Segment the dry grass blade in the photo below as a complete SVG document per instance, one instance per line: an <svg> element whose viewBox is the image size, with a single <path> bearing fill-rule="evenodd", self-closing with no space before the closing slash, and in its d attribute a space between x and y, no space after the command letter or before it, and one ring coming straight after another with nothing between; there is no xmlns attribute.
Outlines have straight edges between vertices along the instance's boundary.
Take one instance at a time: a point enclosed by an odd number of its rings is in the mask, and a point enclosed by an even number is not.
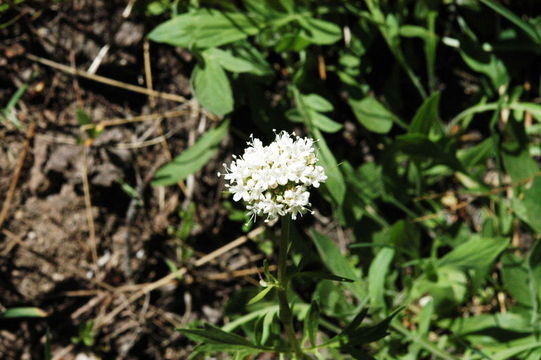
<svg viewBox="0 0 541 360"><path fill-rule="evenodd" d="M82 70L72 68L68 66L43 58L30 54L26 54L27 58L41 64L64 72L73 75L82 77L105 84L131 91L159 98L176 102L183 103L187 101L187 99L179 95L161 92L153 90L143 87L126 83L99 75L95 75Z"/></svg>
<svg viewBox="0 0 541 360"><path fill-rule="evenodd" d="M26 138L25 142L24 142L22 151L19 156L16 167L11 180L0 214L0 227L1 229L8 215L17 185L19 179L23 168L24 164L30 145L31 139L33 138L35 131L35 124L31 123L27 129Z"/></svg>

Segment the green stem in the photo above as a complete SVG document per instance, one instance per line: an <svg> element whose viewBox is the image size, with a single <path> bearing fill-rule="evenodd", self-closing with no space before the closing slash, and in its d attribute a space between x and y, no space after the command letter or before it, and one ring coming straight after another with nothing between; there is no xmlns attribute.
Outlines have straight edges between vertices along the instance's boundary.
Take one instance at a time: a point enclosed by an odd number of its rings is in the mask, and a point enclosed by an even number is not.
<svg viewBox="0 0 541 360"><path fill-rule="evenodd" d="M287 291L288 281L286 273L286 263L289 246L289 238L291 222L290 216L281 217L282 225L279 248L278 269L278 279L279 285L277 288L277 293L279 301L279 317L285 329L290 344L297 358L303 359L304 357L295 333L293 325L293 318L287 297Z"/></svg>

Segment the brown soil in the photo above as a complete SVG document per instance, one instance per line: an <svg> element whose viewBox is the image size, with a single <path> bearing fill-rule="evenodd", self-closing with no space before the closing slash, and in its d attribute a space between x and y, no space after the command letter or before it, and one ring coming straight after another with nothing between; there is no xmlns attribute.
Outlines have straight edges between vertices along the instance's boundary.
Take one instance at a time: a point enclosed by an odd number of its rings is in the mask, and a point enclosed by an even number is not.
<svg viewBox="0 0 541 360"><path fill-rule="evenodd" d="M187 356L191 345L173 330L196 320L219 322L223 320L222 308L233 292L258 276L209 280L209 275L253 267L261 255L254 255L253 244L245 244L194 270L193 260L241 236L239 222L226 229L226 211L220 206L222 187L215 175L226 154L223 150L216 159L184 184L160 189L150 186L153 173L168 160L168 153L177 154L214 124L191 100L181 103L153 98L79 77L29 59L31 55L83 70L87 70L104 46L111 46L97 70L98 75L145 87L144 35L163 19L144 16L135 8L127 18L122 15L127 1L80 0L75 1L25 1L3 14L1 24L18 17L13 23L0 30L0 106L5 106L16 90L27 83L29 88L15 107L21 129L5 118L0 125L0 196L7 215L0 231L0 310L19 306L38 306L50 315L44 319L0 320L0 352L2 359L38 359L43 357L47 335L54 359L114 358L119 359L181 359ZM194 62L189 52L150 43L150 60L155 90L191 98L188 75ZM78 109L84 109L95 124L110 119L187 110L179 116L106 127L101 135L94 139L81 129L76 114ZM196 205L195 224L187 241L183 242L173 235L181 220L178 213L192 203ZM76 340L83 325L93 321L94 343L86 345ZM179 268L187 266L188 271L181 280L174 278L155 284L170 273L167 260ZM121 182L131 185L140 195L134 199L122 189ZM16 182L11 202L6 201L20 163L22 172ZM90 206L85 200L85 177L88 181ZM36 128L34 136L28 136L26 130L32 126ZM24 155L25 141L29 151Z"/></svg>

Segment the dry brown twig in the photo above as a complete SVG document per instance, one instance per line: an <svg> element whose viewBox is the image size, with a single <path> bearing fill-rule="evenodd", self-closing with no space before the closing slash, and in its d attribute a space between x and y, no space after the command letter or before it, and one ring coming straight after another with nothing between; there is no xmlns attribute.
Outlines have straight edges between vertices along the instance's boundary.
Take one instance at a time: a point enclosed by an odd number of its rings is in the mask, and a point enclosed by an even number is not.
<svg viewBox="0 0 541 360"><path fill-rule="evenodd" d="M16 167L11 180L0 214L0 227L1 229L8 215L14 195L24 164L30 145L32 139L35 133L35 123L30 123L26 133L26 138L21 152L19 155Z"/></svg>
<svg viewBox="0 0 541 360"><path fill-rule="evenodd" d="M90 189L90 185L88 179L88 147L84 145L82 149L82 153L83 161L81 171L82 171L81 175L83 183L84 200L85 204L86 214L89 231L89 238L90 248L94 266L97 268L97 263L98 259L96 237L94 220L93 216Z"/></svg>
<svg viewBox="0 0 541 360"><path fill-rule="evenodd" d="M115 317L132 303L144 295L163 286L164 286L187 273L187 268L183 267L154 282L146 284L141 284L142 288L134 294L129 297L126 302L119 305L105 316L97 320L95 329L111 322ZM257 236L263 232L265 228L263 226L253 230L246 235L244 235L201 258L194 263L194 267L199 267L209 262L236 247Z"/></svg>
<svg viewBox="0 0 541 360"><path fill-rule="evenodd" d="M31 60L41 64L64 72L73 75L82 77L105 84L131 91L159 98L176 102L183 103L187 101L187 99L179 95L162 92L148 89L144 87L126 83L98 75L91 74L85 71L77 69L40 57L31 54L27 54L26 57Z"/></svg>

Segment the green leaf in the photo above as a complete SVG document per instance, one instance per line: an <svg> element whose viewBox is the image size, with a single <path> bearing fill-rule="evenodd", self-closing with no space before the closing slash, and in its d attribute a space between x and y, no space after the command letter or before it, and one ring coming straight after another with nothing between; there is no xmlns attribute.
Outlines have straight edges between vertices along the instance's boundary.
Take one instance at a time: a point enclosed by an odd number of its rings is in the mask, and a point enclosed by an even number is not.
<svg viewBox="0 0 541 360"><path fill-rule="evenodd" d="M343 125L330 119L330 118L318 112L311 109L307 109L307 113L309 116L312 124L319 129L325 132L332 133L336 132L343 128ZM291 122L302 123L305 121L304 120L298 109L291 109L286 112L287 117Z"/></svg>
<svg viewBox="0 0 541 360"><path fill-rule="evenodd" d="M382 248L378 253L372 262L369 269L368 277L369 295L372 307L376 307L385 308L386 306L384 297L385 283L391 262L393 260L395 253L395 249L391 248Z"/></svg>
<svg viewBox="0 0 541 360"><path fill-rule="evenodd" d="M77 121L80 126L87 125L91 125L94 123L93 122L90 116L87 112L82 109L77 109L76 112L76 117Z"/></svg>
<svg viewBox="0 0 541 360"><path fill-rule="evenodd" d="M479 0L484 4L492 9L513 23L527 34L536 44L541 45L541 37L534 27L528 23L524 21L510 10L495 1L489 0Z"/></svg>
<svg viewBox="0 0 541 360"><path fill-rule="evenodd" d="M396 137L395 144L401 151L410 156L417 159L423 159L430 160L435 163L446 165L455 170L462 171L462 166L456 157L455 151L451 148L449 148L438 142L431 141L426 135L416 133L412 134L400 135Z"/></svg>
<svg viewBox="0 0 541 360"><path fill-rule="evenodd" d="M305 330L312 345L312 346L316 346L316 337L319 325L320 311L318 302L315 300L313 300L310 306L307 314L305 320Z"/></svg>
<svg viewBox="0 0 541 360"><path fill-rule="evenodd" d="M352 109L358 121L369 130L376 133L384 134L388 133L391 129L394 121L397 121L397 117L383 106L379 101L371 97L366 97L361 100L350 98L348 102Z"/></svg>
<svg viewBox="0 0 541 360"><path fill-rule="evenodd" d="M312 119L313 125L325 132L330 133L334 133L342 129L343 125L330 119L330 118L324 115L314 111L309 113Z"/></svg>
<svg viewBox="0 0 541 360"><path fill-rule="evenodd" d="M329 112L334 110L334 108L332 104L327 100L321 96L317 94L310 94L306 95L302 95L302 98L306 106L318 112Z"/></svg>
<svg viewBox="0 0 541 360"><path fill-rule="evenodd" d="M28 318L26 317L34 318L38 317L40 318L49 316L44 310L36 307L16 307L12 308L6 310L0 314L0 318Z"/></svg>
<svg viewBox="0 0 541 360"><path fill-rule="evenodd" d="M459 160L465 169L470 169L475 166L484 164L484 161L491 157L495 156L494 138L490 137L478 144L469 148L457 151L457 156Z"/></svg>
<svg viewBox="0 0 541 360"><path fill-rule="evenodd" d="M201 9L183 14L161 24L151 31L147 37L155 42L166 43L175 46L187 48L204 48L215 47L234 42L255 34L259 31L258 27L259 21L248 16L242 13L232 12L225 12L209 8Z"/></svg>
<svg viewBox="0 0 541 360"><path fill-rule="evenodd" d="M473 333L479 334L485 331L490 334L496 332L500 329L502 331L520 333L532 331L531 325L527 319L521 315L509 312L505 313L487 314L482 314L470 317L457 317L449 321L449 325L445 320L440 325L450 328L456 336L462 336Z"/></svg>
<svg viewBox="0 0 541 360"><path fill-rule="evenodd" d="M271 289L272 291L273 286L268 286L266 287L253 297L251 298L247 304L247 305L251 305L263 299L267 294Z"/></svg>
<svg viewBox="0 0 541 360"><path fill-rule="evenodd" d="M255 75L262 76L269 75L273 73L274 71L270 64L267 62L266 57L259 49L246 40L235 42L232 47L232 53L236 58L245 60L250 63L253 69L251 72Z"/></svg>
<svg viewBox="0 0 541 360"><path fill-rule="evenodd" d="M495 89L499 89L502 85L506 85L509 83L510 79L508 72L503 61L499 59L496 55L483 49L479 44L470 39L463 37L460 42L459 52L463 60L470 68L487 76L491 81Z"/></svg>
<svg viewBox="0 0 541 360"><path fill-rule="evenodd" d="M215 154L220 143L227 133L229 126L229 121L223 121L219 126L206 132L194 145L184 151L170 162L159 169L156 173L152 183L154 186L161 185L169 185L174 184L184 179L189 175L202 168Z"/></svg>
<svg viewBox="0 0 541 360"><path fill-rule="evenodd" d="M193 340L210 344L215 344L223 346L222 351L238 351L246 348L253 349L266 350L266 348L256 345L244 338L238 335L226 332L216 327L209 324L205 324L204 329L196 329L180 328L176 330Z"/></svg>
<svg viewBox="0 0 541 360"><path fill-rule="evenodd" d="M302 271L304 272L299 272L293 275L293 278L308 278L314 280L330 280L342 282L355 282L352 279L340 276L325 272L319 272L305 271L307 272Z"/></svg>
<svg viewBox="0 0 541 360"><path fill-rule="evenodd" d="M538 215L541 214L541 177L537 176L532 183L523 193L522 200L514 197L511 203L511 207L518 217L529 225L532 229L541 234L541 216Z"/></svg>
<svg viewBox="0 0 541 360"><path fill-rule="evenodd" d="M408 130L409 133L418 133L428 135L430 131L435 125L439 123L439 116L438 112L440 96L440 92L436 92L424 101L420 108L417 111Z"/></svg>
<svg viewBox="0 0 541 360"><path fill-rule="evenodd" d="M425 349L429 352L435 355L439 358L446 360L459 360L451 355L446 351L440 349L440 347L427 340L420 336L415 332L410 330L400 323L400 322L396 320L392 322L392 327L403 335L405 339L414 343Z"/></svg>
<svg viewBox="0 0 541 360"><path fill-rule="evenodd" d="M496 354L491 357L492 360L502 360L515 359L514 356L529 350L537 349L541 348L541 342L537 341L533 341L529 343L521 345L517 345L507 349L503 349Z"/></svg>
<svg viewBox="0 0 541 360"><path fill-rule="evenodd" d="M323 45L329 45L334 43L341 39L342 35L341 28L337 25L333 23L323 20L304 16L306 17L299 17L298 20L301 26L304 30L302 35L308 40L314 44Z"/></svg>
<svg viewBox="0 0 541 360"><path fill-rule="evenodd" d="M284 52L291 51L298 52L303 50L310 45L310 40L307 39L299 33L295 34L287 33L280 37L280 39L275 46L275 52Z"/></svg>
<svg viewBox="0 0 541 360"><path fill-rule="evenodd" d="M21 3L27 0L12 0L14 1L10 1L4 4L0 4L0 12L3 12L9 9L13 6Z"/></svg>
<svg viewBox="0 0 541 360"><path fill-rule="evenodd" d="M262 331L260 343L265 344L268 339L269 338L273 321L277 313L277 309L271 309L264 315L263 320L262 327Z"/></svg>
<svg viewBox="0 0 541 360"><path fill-rule="evenodd" d="M233 94L229 80L223 68L215 61L206 57L203 53L204 64L197 64L192 73L191 79L194 95L203 107L216 115L221 116L228 114L234 109L234 103Z"/></svg>
<svg viewBox="0 0 541 360"><path fill-rule="evenodd" d="M418 37L424 39L432 35L428 30L423 27L414 25L404 25L399 28L399 32L400 36L409 37Z"/></svg>
<svg viewBox="0 0 541 360"><path fill-rule="evenodd" d="M341 277L357 280L351 283L344 284L344 286L351 290L354 295L362 302L366 300L366 292L363 286L358 282L359 277L355 268L341 252L336 244L326 236L314 230L311 233L313 242L315 244L322 261L331 272Z"/></svg>
<svg viewBox="0 0 541 360"><path fill-rule="evenodd" d="M270 73L270 68L262 68L260 64L232 55L230 52L216 48L210 48L204 52L205 61L216 62L220 64L223 68L229 71L237 73L251 73L257 75L264 75Z"/></svg>
<svg viewBox="0 0 541 360"><path fill-rule="evenodd" d="M533 306L531 324L538 324L539 313L541 298L541 240L537 239L529 255L528 260L528 265L530 282L530 286L531 298Z"/></svg>
<svg viewBox="0 0 541 360"><path fill-rule="evenodd" d="M399 308L383 320L377 324L372 326L362 327L353 330L353 331L343 334L347 339L346 344L350 346L357 346L365 344L372 342L377 341L388 335L388 329L392 320L403 308Z"/></svg>
<svg viewBox="0 0 541 360"><path fill-rule="evenodd" d="M323 167L328 178L324 185L328 190L337 205L343 204L346 190L346 187L342 173L341 173L335 158L333 154L328 147L326 142L319 130L315 128L311 130L313 137L317 140L316 147L317 155Z"/></svg>
<svg viewBox="0 0 541 360"><path fill-rule="evenodd" d="M531 296L529 267L526 260L517 256L517 255L510 253L505 253L502 257L502 277L504 289L514 298L518 307L523 308L531 308L532 304Z"/></svg>
<svg viewBox="0 0 541 360"><path fill-rule="evenodd" d="M438 261L438 266L453 265L465 269L484 267L488 266L493 263L500 253L506 249L510 242L510 239L506 238L487 238L475 235L466 242L459 245L450 252L440 259Z"/></svg>

